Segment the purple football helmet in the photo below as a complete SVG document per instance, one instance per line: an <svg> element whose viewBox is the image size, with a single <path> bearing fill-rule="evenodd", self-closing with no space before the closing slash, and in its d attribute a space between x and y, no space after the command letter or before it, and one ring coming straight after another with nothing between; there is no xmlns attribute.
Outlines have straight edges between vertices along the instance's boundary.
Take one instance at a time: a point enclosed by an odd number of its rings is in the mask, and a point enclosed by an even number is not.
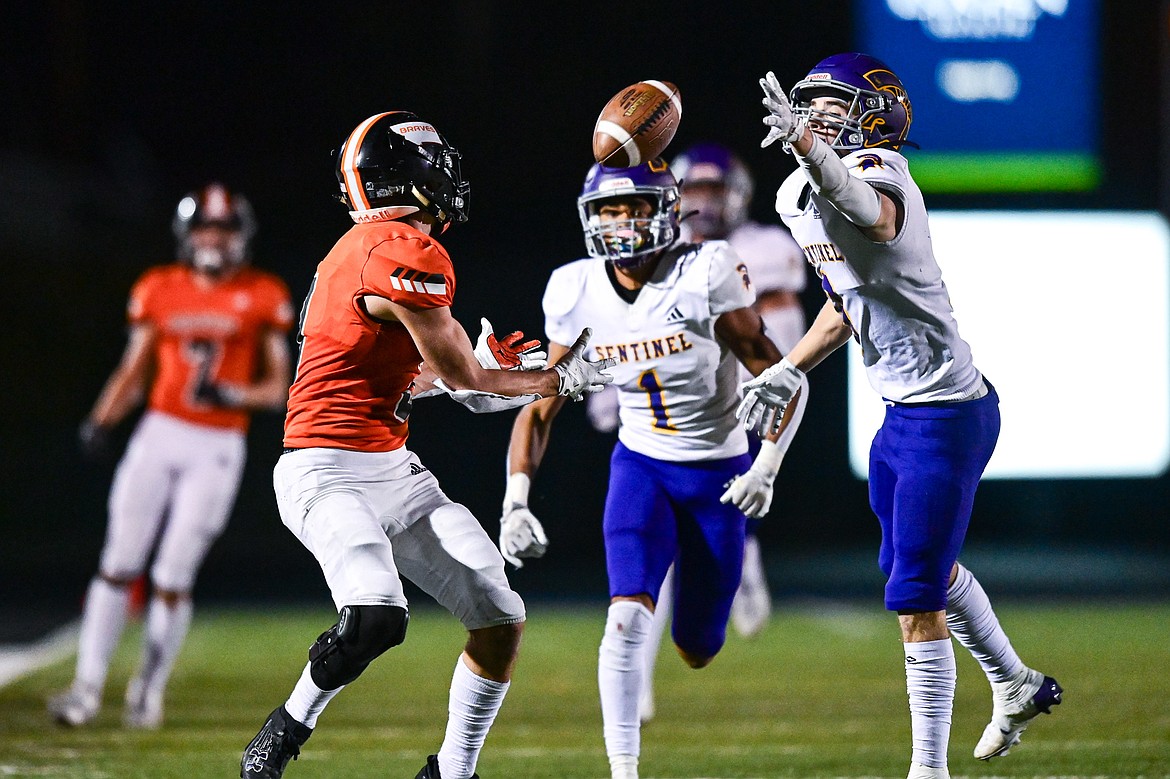
<svg viewBox="0 0 1170 779"><path fill-rule="evenodd" d="M670 245L677 239L680 209L678 184L667 163L660 157L630 168L613 168L595 164L589 169L578 203L578 210L584 232L587 249L590 256L606 259L621 267L634 267L650 259L660 250ZM642 198L652 206L649 217L601 221L600 209L608 200Z"/></svg>
<svg viewBox="0 0 1170 779"><path fill-rule="evenodd" d="M672 171L680 183L682 211L689 227L705 239L722 239L747 219L749 205L754 189L754 183L750 172L735 153L721 144L708 142L691 146L676 157L671 165Z"/></svg>
<svg viewBox="0 0 1170 779"><path fill-rule="evenodd" d="M791 91L790 98L797 114L839 131L832 145L834 149L850 151L865 148L889 148L897 151L904 144L914 145L906 139L912 120L911 105L902 82L885 64L873 57L860 53L841 53L820 61ZM811 100L818 97L842 98L849 107L845 118L810 109Z"/></svg>

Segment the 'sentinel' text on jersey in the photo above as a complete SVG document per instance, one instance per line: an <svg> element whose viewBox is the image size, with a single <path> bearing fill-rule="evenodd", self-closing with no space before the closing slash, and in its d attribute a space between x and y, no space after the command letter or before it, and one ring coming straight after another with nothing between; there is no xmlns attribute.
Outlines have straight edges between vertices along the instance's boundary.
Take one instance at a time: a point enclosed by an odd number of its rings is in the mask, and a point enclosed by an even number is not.
<svg viewBox="0 0 1170 779"><path fill-rule="evenodd" d="M644 341L624 344L606 345L595 345L594 349L599 359L612 358L616 359L619 363L638 362L680 353L692 349L694 344L687 340L687 333L680 331L679 333L661 338L651 339Z"/></svg>

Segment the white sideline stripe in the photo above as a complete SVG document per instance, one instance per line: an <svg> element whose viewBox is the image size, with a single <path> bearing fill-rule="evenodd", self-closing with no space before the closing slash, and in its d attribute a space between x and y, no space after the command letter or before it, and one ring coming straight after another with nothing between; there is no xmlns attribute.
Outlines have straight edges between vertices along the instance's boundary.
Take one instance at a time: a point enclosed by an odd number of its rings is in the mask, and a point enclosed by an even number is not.
<svg viewBox="0 0 1170 779"><path fill-rule="evenodd" d="M75 620L57 629L40 640L29 644L14 644L0 645L0 689L20 678L57 662L76 652L79 629L79 620ZM0 777L5 769L0 765Z"/></svg>

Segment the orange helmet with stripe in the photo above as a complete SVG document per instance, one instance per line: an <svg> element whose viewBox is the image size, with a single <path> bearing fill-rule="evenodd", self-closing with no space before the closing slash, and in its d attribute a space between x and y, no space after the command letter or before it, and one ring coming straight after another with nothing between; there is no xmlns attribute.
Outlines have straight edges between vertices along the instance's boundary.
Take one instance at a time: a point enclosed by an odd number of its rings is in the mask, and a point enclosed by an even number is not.
<svg viewBox="0 0 1170 779"><path fill-rule="evenodd" d="M470 184L461 177L460 155L431 124L406 111L392 111L374 115L361 122L349 135L335 155L335 171L339 184L341 201L348 206L355 222L379 221L397 219L418 211L429 213L444 230L452 222L467 221Z"/></svg>

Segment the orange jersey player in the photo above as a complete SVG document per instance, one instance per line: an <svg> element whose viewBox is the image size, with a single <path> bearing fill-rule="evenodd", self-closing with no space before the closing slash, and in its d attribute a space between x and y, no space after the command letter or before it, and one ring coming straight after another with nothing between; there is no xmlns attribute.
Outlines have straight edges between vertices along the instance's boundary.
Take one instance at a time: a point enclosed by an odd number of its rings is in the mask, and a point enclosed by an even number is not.
<svg viewBox="0 0 1170 779"><path fill-rule="evenodd" d="M141 665L127 689L124 719L129 727L156 728L162 723L164 688L192 617L191 591L198 570L208 550L227 524L244 466L246 426L252 409L282 407L290 375L287 333L292 323L292 309L285 284L273 275L247 266L248 243L256 227L246 199L215 183L181 200L174 221L180 262L148 270L133 288L129 306L130 338L122 358L81 429L82 448L93 454L102 447L106 434L139 404L149 388L145 411L118 466L109 497L109 523L98 572L89 587L83 616L75 678L69 690L50 699L49 710L58 723L73 726L87 724L98 712L109 663L124 626L131 585L144 571L153 550L155 556L150 572L153 587Z"/></svg>
<svg viewBox="0 0 1170 779"><path fill-rule="evenodd" d="M508 583L501 554L476 517L444 494L435 477L405 445L413 399L440 392L478 412L514 408L545 396L563 395L578 399L608 383L607 362L584 360L588 329L551 369L518 332L497 340L486 320L475 348L450 310L456 284L451 259L436 238L453 222L466 221L469 186L460 173L458 152L428 123L411 113L396 111L370 116L349 135L337 155L335 172L355 223L322 261L301 312L299 360L288 403L283 454L273 474L281 520L319 561L340 618L316 640L289 698L273 711L241 756L243 779L277 779L304 745L329 701L381 654L406 640L408 606L400 576L406 576L456 616L470 633L452 677L446 738L418 775L424 779L467 779L473 776L480 749L508 689L525 617L524 604ZM428 378L419 381L422 362Z"/></svg>
<svg viewBox="0 0 1170 779"><path fill-rule="evenodd" d="M411 387L423 359L408 330L398 322L385 323L372 317L360 299L368 295L377 296L416 312L451 306L456 284L451 260L444 248L424 233L400 221L359 223L346 233L320 265L303 313L302 348L289 400L285 434L286 448L326 447L381 452L402 448L407 438L407 417L411 404Z"/></svg>

